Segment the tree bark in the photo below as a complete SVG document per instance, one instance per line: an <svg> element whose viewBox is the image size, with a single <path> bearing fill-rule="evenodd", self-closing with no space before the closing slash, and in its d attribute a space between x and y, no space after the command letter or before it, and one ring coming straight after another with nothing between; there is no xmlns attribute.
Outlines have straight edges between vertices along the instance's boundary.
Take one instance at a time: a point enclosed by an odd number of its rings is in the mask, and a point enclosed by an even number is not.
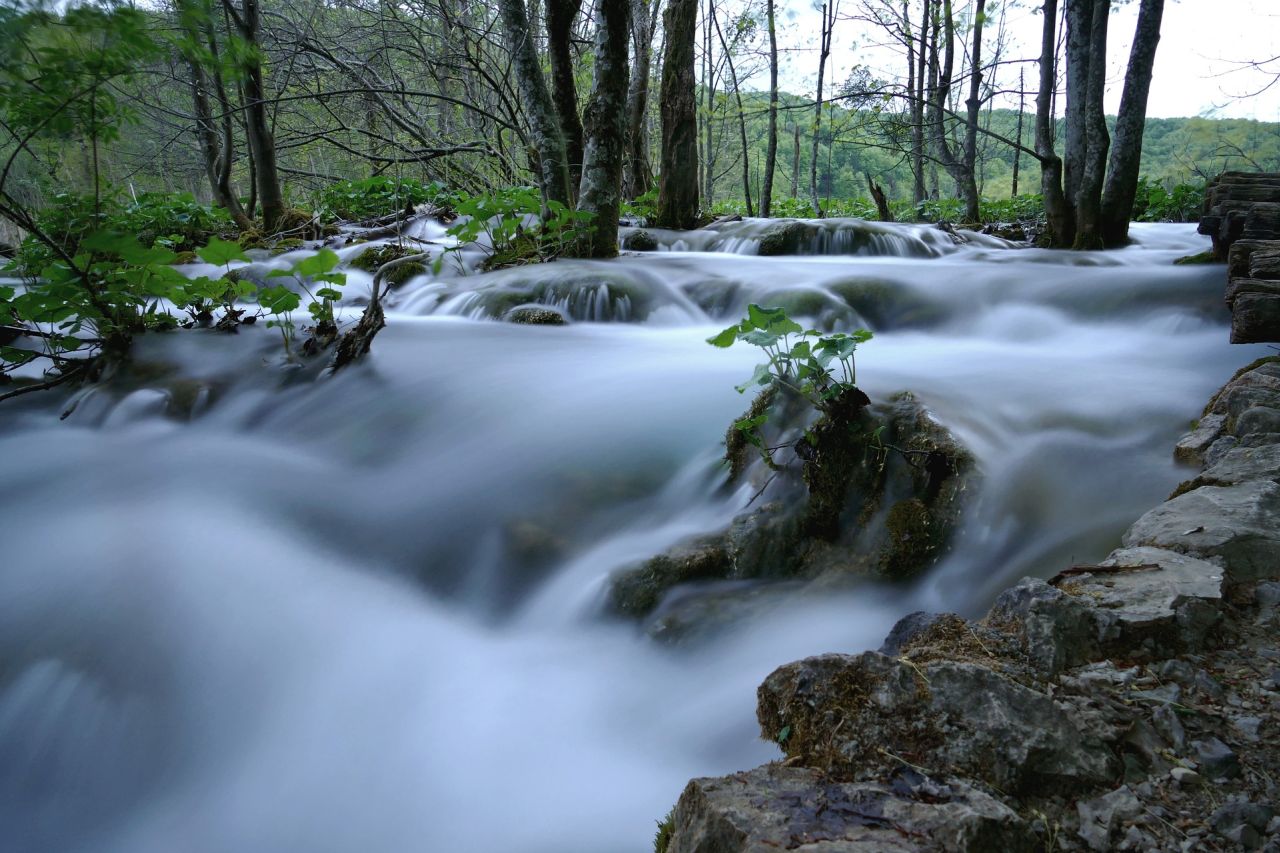
<svg viewBox="0 0 1280 853"><path fill-rule="evenodd" d="M793 131L793 158L791 182L791 196L792 200L798 199L799 178L801 159L801 148L800 127L798 121L793 123L792 127Z"/></svg>
<svg viewBox="0 0 1280 853"><path fill-rule="evenodd" d="M812 129L810 173L810 197L815 216L822 218L824 214L819 201L817 178L817 165L818 161L825 67L826 61L829 56L838 0L830 0L822 5L822 22L820 36L820 53L815 98L815 111Z"/></svg>
<svg viewBox="0 0 1280 853"><path fill-rule="evenodd" d="M725 53L737 106L740 137L743 189L748 216L754 216L750 178L749 150L746 127L745 112L731 50L717 19L712 11L712 20L719 40Z"/></svg>
<svg viewBox="0 0 1280 853"><path fill-rule="evenodd" d="M240 229L253 227L231 185L231 170L234 154L231 126L232 117L228 110L222 109L221 122L215 121L210 96L217 91L200 55L202 42L213 52L215 45L212 28L212 8L207 2L197 3L192 0L185 0L174 4L184 41L179 48L191 72L193 105L197 133L213 203L227 210ZM216 59L217 52L210 53Z"/></svg>
<svg viewBox="0 0 1280 853"><path fill-rule="evenodd" d="M1103 100L1105 89L1107 32L1110 10L1110 0L1092 0L1093 6L1089 46L1089 74L1085 113L1086 154L1075 203L1077 224L1074 248L1087 250L1102 248L1101 225L1101 197L1110 139L1105 119Z"/></svg>
<svg viewBox="0 0 1280 853"><path fill-rule="evenodd" d="M624 172L624 195L633 200L651 189L654 179L649 154L648 121L648 101L651 66L654 19L657 13L657 1L651 9L649 0L634 0L632 10L633 71L629 82L627 100L628 128L628 154Z"/></svg>
<svg viewBox="0 0 1280 853"><path fill-rule="evenodd" d="M264 233L273 233L284 219L285 207L278 175L275 143L266 107L267 102L261 57L263 53L259 38L261 14L259 0L242 0L241 9L237 11L230 0L223 0L224 7L229 11L246 46L241 55L242 88L244 92L246 133L250 154L256 175L257 199L261 207Z"/></svg>
<svg viewBox="0 0 1280 853"><path fill-rule="evenodd" d="M665 40L660 99L662 145L657 212L657 224L670 228L687 229L696 226L699 206L697 120L695 96L695 42L697 31L697 0L670 0L663 16Z"/></svg>
<svg viewBox="0 0 1280 853"><path fill-rule="evenodd" d="M1048 233L1045 242L1054 247L1068 247L1074 242L1074 213L1063 191L1063 160L1055 153L1053 101L1056 77L1056 34L1057 0L1043 0L1042 50L1039 62L1039 85L1036 103L1035 148L1040 161L1041 175L1041 192L1046 215Z"/></svg>
<svg viewBox="0 0 1280 853"><path fill-rule="evenodd" d="M955 56L955 26L951 0L943 0L941 19L943 57L939 64L936 45L931 51L931 64L937 68L936 75L931 71L931 76L937 80L932 92L929 124L936 156L953 180L965 205L967 221L975 222L979 219L978 198L972 158L976 156L976 140L979 100L974 89L980 85L980 69L976 66L971 70L975 79L972 85L961 152L958 156L948 139L946 124L946 107L952 84ZM981 24L975 23L975 49L980 54ZM984 0L979 0L978 7L980 13L984 6Z"/></svg>
<svg viewBox="0 0 1280 853"><path fill-rule="evenodd" d="M1065 0L1066 52L1066 95L1064 153L1064 192L1071 206L1076 205L1087 152L1086 127L1086 112L1088 100L1091 26L1094 0Z"/></svg>
<svg viewBox="0 0 1280 853"><path fill-rule="evenodd" d="M976 184L977 144L978 124L981 105L982 63L982 34L985 15L985 0L977 0L973 29L973 41L971 51L971 71L969 96L966 101L967 119L961 174L956 179L961 186L961 193L966 203L966 219L975 224L981 220L978 188Z"/></svg>
<svg viewBox="0 0 1280 853"><path fill-rule="evenodd" d="M529 122L532 142L535 149L539 168L539 179L544 199L569 206L571 197L565 143L562 130L542 72L535 45L531 37L524 0L498 0L507 47L510 52L520 94Z"/></svg>
<svg viewBox="0 0 1280 853"><path fill-rule="evenodd" d="M574 23L582 4L582 0L546 0L546 23L551 81L551 91L565 146L571 194L576 196L579 190L584 161L584 129L579 117L572 51L570 42ZM536 40L531 38L530 42L536 45Z"/></svg>
<svg viewBox="0 0 1280 853"><path fill-rule="evenodd" d="M869 189L877 208L877 216L880 221L889 222L893 222L894 219L885 194L883 190L874 180L871 174L868 172L864 174L868 184Z"/></svg>
<svg viewBox="0 0 1280 853"><path fill-rule="evenodd" d="M766 0L766 10L769 47L770 81L767 144L763 181L760 198L760 216L768 218L771 212L774 180L778 147L778 57L775 15L775 0Z"/></svg>
<svg viewBox="0 0 1280 853"><path fill-rule="evenodd" d="M628 71L628 47L631 7L629 0L600 0L597 6L593 84L585 113L586 140L579 211L594 213L593 230L581 240L578 247L580 256L598 258L612 257L618 254L618 222L622 197L622 174L626 151Z"/></svg>
<svg viewBox="0 0 1280 853"><path fill-rule="evenodd" d="M1142 0L1116 122L1114 143L1112 147L1109 172L1103 192L1101 206L1101 227L1103 244L1108 247L1117 247L1128 243L1128 230L1138 183L1144 125L1153 66L1160 33L1164 0Z"/></svg>

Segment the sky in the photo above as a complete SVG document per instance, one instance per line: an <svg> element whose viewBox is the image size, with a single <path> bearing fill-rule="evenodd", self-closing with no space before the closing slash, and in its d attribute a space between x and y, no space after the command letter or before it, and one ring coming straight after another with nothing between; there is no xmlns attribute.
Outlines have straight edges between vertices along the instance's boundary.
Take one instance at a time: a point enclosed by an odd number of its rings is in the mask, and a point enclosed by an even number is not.
<svg viewBox="0 0 1280 853"><path fill-rule="evenodd" d="M1269 65L1270 74L1247 68L1246 63L1280 56L1280 0L1166 0L1162 29L1148 105L1149 117L1231 117L1280 122L1280 81L1261 94L1255 94L1280 75L1280 57ZM816 46L820 13L809 0L778 0L780 22L785 30L779 33L779 47L796 46L782 60L781 89L812 95L818 62ZM885 37L864 23L852 19L860 0L839 0L842 19L837 25L827 79L842 82L854 65L863 64L886 79L900 76L903 59L876 43ZM1006 56L1033 59L1039 54L1041 19L1038 1L1000 2L988 0L989 30L995 26L1002 9L1011 44ZM1117 109L1139 4L1131 0L1113 11L1109 24L1107 112L1114 113ZM1011 66L1002 72L1001 86L1016 87L1017 71ZM1034 90L1038 73L1032 61L1025 64L1027 87ZM760 68L750 82L752 89L767 86L767 72ZM1016 107L1015 102L997 105ZM1033 109L1031 94L1027 108Z"/></svg>

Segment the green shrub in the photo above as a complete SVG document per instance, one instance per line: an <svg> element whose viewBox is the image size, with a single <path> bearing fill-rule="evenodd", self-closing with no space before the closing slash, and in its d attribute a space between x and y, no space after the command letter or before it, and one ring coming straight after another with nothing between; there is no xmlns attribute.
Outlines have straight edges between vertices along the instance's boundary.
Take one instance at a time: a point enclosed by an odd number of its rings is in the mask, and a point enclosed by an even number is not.
<svg viewBox="0 0 1280 853"><path fill-rule="evenodd" d="M225 210L201 205L189 194L144 193L133 199L102 198L96 214L92 196L64 193L56 196L53 204L36 216L38 227L69 255L74 256L80 251L81 241L92 233L107 232L132 235L144 248L160 247L176 253L190 252L207 243L210 238L234 233L234 224ZM58 257L54 250L34 237L27 237L17 253L17 271L26 276L35 276Z"/></svg>
<svg viewBox="0 0 1280 853"><path fill-rule="evenodd" d="M1135 199L1132 219L1136 221L1147 222L1195 222L1199 220L1204 200L1204 185L1178 184L1167 189L1161 184L1142 177L1139 181Z"/></svg>
<svg viewBox="0 0 1280 853"><path fill-rule="evenodd" d="M448 202L453 198L438 181L425 185L413 179L376 176L367 179L339 182L321 191L316 205L317 211L324 220L359 220L394 213L419 204Z"/></svg>

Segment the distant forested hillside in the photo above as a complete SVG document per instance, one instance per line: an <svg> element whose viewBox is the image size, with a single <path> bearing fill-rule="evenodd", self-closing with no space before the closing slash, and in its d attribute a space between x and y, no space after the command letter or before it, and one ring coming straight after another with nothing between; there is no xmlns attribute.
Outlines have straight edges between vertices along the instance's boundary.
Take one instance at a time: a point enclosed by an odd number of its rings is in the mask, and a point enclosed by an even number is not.
<svg viewBox="0 0 1280 853"><path fill-rule="evenodd" d="M1141 173L1149 180L1166 185L1199 181L1226 169L1280 170L1280 124L1237 119L1174 118L1146 120ZM836 198L867 196L866 172L882 184L891 198L902 199L911 195L911 177L903 154L910 135L903 115L889 111L893 104L852 109L833 104L824 109L818 164L818 183L821 196ZM999 139L1016 140L1019 114L1013 110L993 110L983 116L983 127L995 135L980 137L979 187L985 198L1002 198L1011 195L1015 155L1012 147ZM715 178L714 203L742 199L743 185L736 102L729 98L719 99L712 123L712 167ZM813 113L812 102L783 94L778 165L781 196L790 196L796 160L794 128L800 126L798 195L807 197ZM759 169L765 157L767 95L743 93L753 197L758 197ZM1019 193L1039 192L1039 169L1033 158L1023 153L1020 164ZM1023 116L1022 144L1032 148L1034 116L1030 111ZM937 191L943 197L954 194L950 181L939 168ZM702 150L706 156L704 125Z"/></svg>

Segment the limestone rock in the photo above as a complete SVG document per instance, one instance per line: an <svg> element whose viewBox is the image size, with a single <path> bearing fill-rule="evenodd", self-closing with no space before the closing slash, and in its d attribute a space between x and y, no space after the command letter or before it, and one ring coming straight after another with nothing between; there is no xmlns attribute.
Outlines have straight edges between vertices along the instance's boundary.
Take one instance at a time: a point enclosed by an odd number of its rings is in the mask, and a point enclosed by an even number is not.
<svg viewBox="0 0 1280 853"><path fill-rule="evenodd" d="M693 779L684 790L674 812L674 829L667 853L772 853L781 849L815 853L893 853L897 851L942 850L960 853L998 850L1013 853L1035 849L1035 837L1020 816L994 798L956 779L938 782L907 770L888 782L838 783L811 769L770 765L720 778Z"/></svg>
<svg viewBox="0 0 1280 853"><path fill-rule="evenodd" d="M1280 515L1280 484L1267 480L1258 480L1227 487L1205 486L1179 496L1152 510L1138 520L1123 537L1125 547L1151 546L1207 557L1220 557L1226 564L1228 582L1237 584L1280 576L1280 530L1274 522Z"/></svg>
<svg viewBox="0 0 1280 853"><path fill-rule="evenodd" d="M1007 793L1080 787L1110 781L1119 771L1114 755L1097 740L1078 731L1061 708L1045 695L974 664L939 662L918 667L871 652L855 656L823 655L783 666L770 675L759 689L757 714L764 736L778 741L793 762L849 776L902 761L935 771L953 769L979 778Z"/></svg>
<svg viewBox="0 0 1280 853"><path fill-rule="evenodd" d="M1143 808L1141 803L1128 786L1123 786L1111 792L1095 799L1078 802L1077 807L1080 823L1078 834L1085 842L1090 850L1101 851L1112 849L1112 838L1125 821L1130 820L1140 814Z"/></svg>
<svg viewBox="0 0 1280 853"><path fill-rule="evenodd" d="M1212 414L1201 418L1195 429L1178 441L1174 451L1174 458L1181 463L1196 465L1204 465L1204 453L1221 434L1226 422L1226 416L1221 414Z"/></svg>

